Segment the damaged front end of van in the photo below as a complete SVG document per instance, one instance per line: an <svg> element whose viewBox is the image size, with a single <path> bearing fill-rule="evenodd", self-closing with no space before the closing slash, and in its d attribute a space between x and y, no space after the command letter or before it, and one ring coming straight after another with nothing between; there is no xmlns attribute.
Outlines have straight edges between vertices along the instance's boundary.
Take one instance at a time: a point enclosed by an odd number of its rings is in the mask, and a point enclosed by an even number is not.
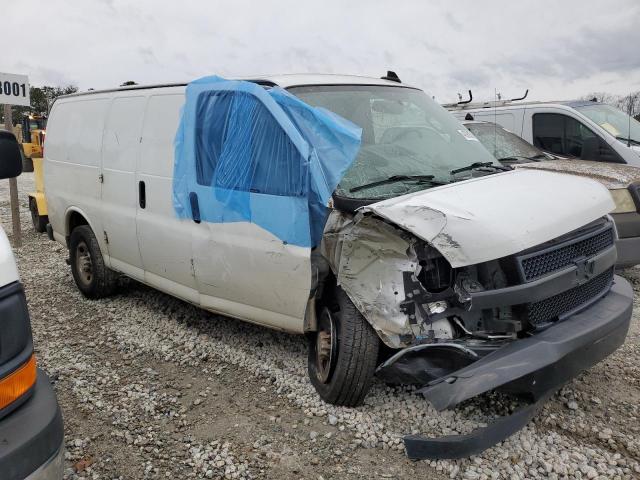
<svg viewBox="0 0 640 480"><path fill-rule="evenodd" d="M413 384L437 410L449 409L468 399L494 389L530 398L531 403L516 413L466 435L432 438L409 436L404 440L410 458L459 458L478 453L519 430L534 416L538 406L564 383L610 354L624 342L631 318L632 290L628 282L614 274L616 231L607 213L611 209L610 200L600 192L602 186L573 177L547 175L543 178L512 172L416 193L363 206L353 213L333 209L326 226L321 250L339 284L386 345L396 352L378 366L376 376L390 384ZM550 193L544 198L527 186L546 184ZM600 199L585 208L578 198ZM592 189L584 196L570 194L574 189ZM555 207L553 220L544 215Z"/></svg>
<svg viewBox="0 0 640 480"><path fill-rule="evenodd" d="M420 385L424 397L440 411L483 393L497 389L531 398L530 405L470 434L440 438L405 437L406 451L411 458L458 458L475 454L506 438L530 420L540 403L564 383L615 350L624 341L631 317L632 290L628 282L614 274L616 229L608 215L615 207L607 189L594 181L549 172L530 170L505 171L474 137L423 92L395 81L359 78L314 84L295 79L286 91L266 81L242 82L209 77L189 83L176 143L172 198L177 216L186 221L215 225L215 238L197 237L196 249L221 257L225 251L234 253L234 262L219 261L225 274L218 284L231 284L231 270L243 272L236 284L246 288L243 300L255 312L269 312L272 326L308 335L310 381L322 399L336 405L359 406L365 398L374 374L387 383ZM247 282L258 264L269 281ZM243 307L238 317L261 323L263 318ZM279 264L258 263L275 255L291 261ZM236 255L235 245L246 240L248 255ZM221 226L232 223L240 225L235 235ZM276 307L265 304L272 297L284 300Z"/></svg>

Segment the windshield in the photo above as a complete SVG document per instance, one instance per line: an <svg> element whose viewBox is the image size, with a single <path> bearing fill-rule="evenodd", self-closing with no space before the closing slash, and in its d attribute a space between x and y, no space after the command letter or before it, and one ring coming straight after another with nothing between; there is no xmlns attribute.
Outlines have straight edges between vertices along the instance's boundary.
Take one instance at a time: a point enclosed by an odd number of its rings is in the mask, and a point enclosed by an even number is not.
<svg viewBox="0 0 640 480"><path fill-rule="evenodd" d="M288 90L310 105L325 108L349 120L362 128L362 143L357 158L342 179L336 190L337 195L344 197L378 199L401 195L451 181L451 171L476 162L496 162L484 147L449 113L429 98L423 91L411 88L358 85L336 85L332 86L315 86L293 87ZM394 177L390 182L359 189L364 185L385 180ZM426 181L425 176L432 176L433 182Z"/></svg>
<svg viewBox="0 0 640 480"><path fill-rule="evenodd" d="M596 104L575 107L578 111L603 128L609 133L621 140L624 144L629 137L633 143L640 144L640 122L629 116L620 110L609 105L594 103Z"/></svg>
<svg viewBox="0 0 640 480"><path fill-rule="evenodd" d="M470 123L465 125L479 140L489 152L493 154L496 159L514 158L535 159L546 157L543 152L516 135L495 124L489 123Z"/></svg>

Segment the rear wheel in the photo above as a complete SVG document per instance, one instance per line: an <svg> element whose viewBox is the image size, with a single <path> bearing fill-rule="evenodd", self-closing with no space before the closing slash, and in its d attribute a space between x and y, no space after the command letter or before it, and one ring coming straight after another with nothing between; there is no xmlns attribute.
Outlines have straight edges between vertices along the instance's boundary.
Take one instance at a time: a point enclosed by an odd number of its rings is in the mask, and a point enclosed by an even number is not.
<svg viewBox="0 0 640 480"><path fill-rule="evenodd" d="M29 202L29 207L31 214L32 222L34 230L39 233L42 233L46 231L46 226L48 222L48 215L40 215L38 210L36 198L30 197Z"/></svg>
<svg viewBox="0 0 640 480"><path fill-rule="evenodd" d="M336 287L333 305L323 305L318 310L318 331L309 336L308 370L311 382L323 400L336 405L351 406L361 405L371 386L377 362L380 341L374 330L356 308L341 288Z"/></svg>
<svg viewBox="0 0 640 480"><path fill-rule="evenodd" d="M91 228L87 225L82 225L77 227L72 231L69 244L70 254L70 262L73 276L78 289L87 297L93 299L103 298L112 294L115 290L117 277L116 273L106 267L96 238Z"/></svg>

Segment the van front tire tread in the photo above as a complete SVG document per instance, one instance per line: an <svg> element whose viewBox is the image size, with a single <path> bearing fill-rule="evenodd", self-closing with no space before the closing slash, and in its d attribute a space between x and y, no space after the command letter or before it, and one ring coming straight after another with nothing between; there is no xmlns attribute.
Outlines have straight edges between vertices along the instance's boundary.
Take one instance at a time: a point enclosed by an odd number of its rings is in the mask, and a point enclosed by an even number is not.
<svg viewBox="0 0 640 480"><path fill-rule="evenodd" d="M75 228L71 233L69 244L69 248L71 268L73 277L78 288L85 297L92 299L98 299L107 297L113 294L116 288L117 282L117 274L106 266L97 240L91 228L87 225L82 225ZM83 241L87 245L91 258L93 273L93 278L89 285L85 285L80 281L77 269L76 254L78 244Z"/></svg>
<svg viewBox="0 0 640 480"><path fill-rule="evenodd" d="M353 304L346 294L341 288L336 287L336 298L340 311L338 328L339 333L337 362L333 374L327 383L320 382L315 371L315 338L311 338L309 344L309 351L308 368L311 381L323 400L329 403L342 406L354 407L362 404L372 384L378 357L380 341L378 336L371 326Z"/></svg>

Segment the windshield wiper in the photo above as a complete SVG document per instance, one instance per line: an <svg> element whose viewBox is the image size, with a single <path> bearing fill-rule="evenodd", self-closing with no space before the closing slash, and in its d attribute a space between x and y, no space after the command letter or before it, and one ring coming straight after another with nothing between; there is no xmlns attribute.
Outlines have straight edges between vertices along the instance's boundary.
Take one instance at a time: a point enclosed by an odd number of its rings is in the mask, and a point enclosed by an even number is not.
<svg viewBox="0 0 640 480"><path fill-rule="evenodd" d="M349 191L353 193L361 190L378 186L386 184L393 183L400 181L413 181L429 183L437 185L442 185L447 182L435 181L434 179L434 175L394 175L384 179L380 180L358 186L351 188Z"/></svg>
<svg viewBox="0 0 640 480"><path fill-rule="evenodd" d="M490 167L494 168L498 170L510 170L513 168L509 167L496 165L492 162L475 162L467 166L452 170L450 173L453 175L467 171L472 170L479 168L486 167Z"/></svg>
<svg viewBox="0 0 640 480"><path fill-rule="evenodd" d="M629 143L636 145L640 145L640 141L630 138L618 136L616 136L616 139L624 142Z"/></svg>
<svg viewBox="0 0 640 480"><path fill-rule="evenodd" d="M546 159L546 156L542 154L538 154L540 155L530 156L532 157L518 155L514 155L501 158L498 159L499 162L507 161L516 162L524 160L526 162L535 161L533 162L538 162L542 160L542 159Z"/></svg>

